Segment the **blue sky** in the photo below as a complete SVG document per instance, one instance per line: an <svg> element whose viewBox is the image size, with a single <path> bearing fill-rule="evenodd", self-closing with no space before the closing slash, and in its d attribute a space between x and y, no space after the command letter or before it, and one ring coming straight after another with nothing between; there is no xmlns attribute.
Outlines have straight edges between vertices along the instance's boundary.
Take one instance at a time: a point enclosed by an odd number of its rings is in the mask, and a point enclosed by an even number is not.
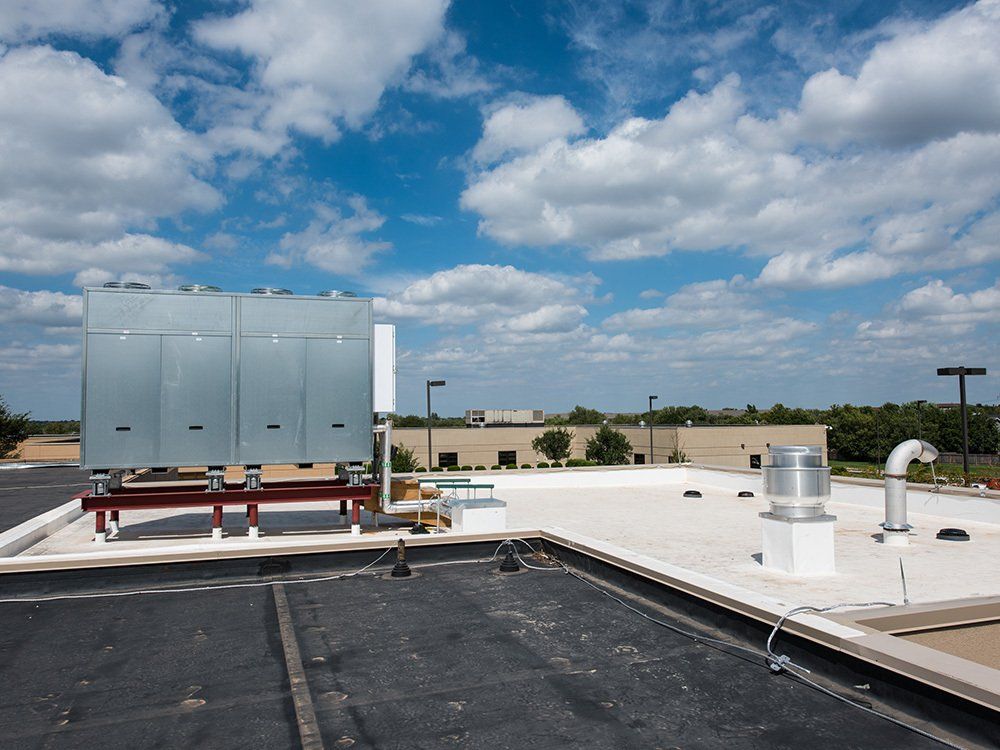
<svg viewBox="0 0 1000 750"><path fill-rule="evenodd" d="M14 407L50 419L78 415L80 287L123 277L166 287L197 281L239 291L266 284L308 293L339 287L374 296L378 318L398 324L400 410L421 411L424 378L449 380L434 396L442 414L479 406L569 409L578 402L611 411L640 410L650 392L669 402L721 406L954 399L954 382L934 377L935 367L962 363L992 370L969 384L972 401L1000 401L1000 3L892 3L472 2L433 0L358 3L299 0L161 4L155 0L15 0L0 9L0 391Z"/></svg>

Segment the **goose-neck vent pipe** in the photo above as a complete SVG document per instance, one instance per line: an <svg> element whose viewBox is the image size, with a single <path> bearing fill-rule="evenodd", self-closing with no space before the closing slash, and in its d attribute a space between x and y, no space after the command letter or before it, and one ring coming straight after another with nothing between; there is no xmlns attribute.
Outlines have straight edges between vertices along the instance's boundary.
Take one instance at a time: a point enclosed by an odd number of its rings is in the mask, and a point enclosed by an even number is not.
<svg viewBox="0 0 1000 750"><path fill-rule="evenodd" d="M915 459L927 464L938 457L938 450L932 445L923 440L909 439L896 446L889 455L885 465L884 481L885 489L885 520L881 525L884 531L883 543L895 546L904 546L908 544L908 533L912 527L907 522L907 504L906 500L907 474L907 467Z"/></svg>

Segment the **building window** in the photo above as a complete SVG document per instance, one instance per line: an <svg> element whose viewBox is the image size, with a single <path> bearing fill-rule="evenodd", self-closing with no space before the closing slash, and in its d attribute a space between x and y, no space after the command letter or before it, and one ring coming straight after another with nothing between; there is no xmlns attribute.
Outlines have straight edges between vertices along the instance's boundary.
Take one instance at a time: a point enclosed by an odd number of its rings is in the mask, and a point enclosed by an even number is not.
<svg viewBox="0 0 1000 750"><path fill-rule="evenodd" d="M750 468L761 469L761 454L751 454L750 457Z"/></svg>
<svg viewBox="0 0 1000 750"><path fill-rule="evenodd" d="M634 465L645 465L645 455L640 453L634 453Z"/></svg>
<svg viewBox="0 0 1000 750"><path fill-rule="evenodd" d="M444 468L451 466L458 466L458 456L457 452L443 452L438 454L439 458L437 465Z"/></svg>
<svg viewBox="0 0 1000 750"><path fill-rule="evenodd" d="M517 463L516 451L498 451L498 465L504 466Z"/></svg>

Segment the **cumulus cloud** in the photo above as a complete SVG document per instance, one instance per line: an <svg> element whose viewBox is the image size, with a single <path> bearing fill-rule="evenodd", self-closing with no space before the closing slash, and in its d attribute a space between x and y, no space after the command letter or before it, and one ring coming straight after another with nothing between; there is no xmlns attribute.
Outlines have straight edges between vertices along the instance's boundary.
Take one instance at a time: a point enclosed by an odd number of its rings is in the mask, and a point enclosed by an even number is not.
<svg viewBox="0 0 1000 750"><path fill-rule="evenodd" d="M488 163L507 155L531 151L552 141L582 134L585 130L584 121L563 96L533 97L525 101L506 104L494 110L485 120L481 139L473 149L473 159L480 163Z"/></svg>
<svg viewBox="0 0 1000 750"><path fill-rule="evenodd" d="M352 212L346 216L338 207L325 204L314 205L314 218L303 231L286 233L279 242L279 250L271 253L266 257L266 262L285 267L304 262L320 269L348 276L356 275L371 263L375 255L393 247L389 242L365 239L362 235L378 230L385 223L385 217L368 207L364 197L351 195L346 201Z"/></svg>
<svg viewBox="0 0 1000 750"><path fill-rule="evenodd" d="M18 43L46 37L55 34L69 34L82 37L119 37L133 29L150 22L163 12L163 6L155 0L5 0L0 16L0 40L13 43Z"/></svg>
<svg viewBox="0 0 1000 750"><path fill-rule="evenodd" d="M992 286L966 293L956 292L942 280L934 280L905 294L880 318L864 321L857 326L856 335L861 340L890 341L901 344L925 341L939 336L950 337L970 335L979 325L989 326L994 333L986 338L994 338L1000 331L1000 278Z"/></svg>
<svg viewBox="0 0 1000 750"><path fill-rule="evenodd" d="M252 150L257 144L252 133L262 132L265 147L289 129L330 142L337 139L343 127L356 129L374 112L386 87L401 83L414 58L442 36L447 0L410 0L403 2L332 3L325 0L252 0L248 7L231 16L221 16L197 22L192 29L196 39L210 48L241 53L253 62L251 92L257 100L258 111L251 111L252 125L219 123L220 127L231 128L230 135L242 134L242 141L235 145Z"/></svg>
<svg viewBox="0 0 1000 750"><path fill-rule="evenodd" d="M443 326L478 324L491 332L539 333L570 330L576 327L587 314L587 309L581 304L592 300L594 289L601 281L589 274L576 277L526 271L507 265L468 264L441 271L408 284L398 292L374 299L376 312L384 319L395 321L413 320Z"/></svg>
<svg viewBox="0 0 1000 750"><path fill-rule="evenodd" d="M0 58L0 140L4 145L4 157L0 162L0 270L28 273L66 273L88 268L159 272L174 263L200 258L197 250L135 230L153 229L159 217L174 216L188 210L204 211L218 207L221 196L198 174L207 167L212 155L197 138L184 130L152 95L100 70L94 63L77 55L43 46L11 49Z"/></svg>
<svg viewBox="0 0 1000 750"><path fill-rule="evenodd" d="M69 295L59 292L43 290L39 291L27 291L0 285L0 324L20 324L39 325L49 327L62 327L79 323L82 315L82 298L78 295Z"/></svg>
<svg viewBox="0 0 1000 750"><path fill-rule="evenodd" d="M805 83L797 113L790 113L785 124L805 139L832 144L854 141L871 142L892 147L920 144L932 139L947 138L963 132L996 132L1000 127L1000 78L995 74L1000 67L1000 2L983 0L933 23L905 26L898 35L877 45L856 76L846 75L834 68L815 75Z"/></svg>
<svg viewBox="0 0 1000 750"><path fill-rule="evenodd" d="M699 329L718 328L730 328L736 325L760 321L772 316L765 309L760 295L749 290L743 278L737 277L731 281L719 280L689 284L667 297L662 306L651 308L635 308L613 314L604 320L603 327L614 330L637 330L659 328L695 328Z"/></svg>
<svg viewBox="0 0 1000 750"><path fill-rule="evenodd" d="M929 24L903 26L893 38L877 44L855 77L833 70L817 74L805 84L799 108L765 120L751 114L738 76L730 75L706 93L689 92L660 119L628 118L601 137L551 140L512 153L472 175L460 203L480 215L480 232L509 245L581 247L592 259L617 260L661 255L674 251L731 250L769 259L757 283L781 287L848 286L909 271L959 267L998 259L1000 247L986 239L997 224L996 200L1000 192L1000 84L995 73L1000 61L1000 3L986 0ZM911 58L927 44L930 61L916 65ZM904 83L890 97L885 93L896 72ZM934 75L919 76L929 63L937 67ZM900 118L920 121L903 127Z"/></svg>

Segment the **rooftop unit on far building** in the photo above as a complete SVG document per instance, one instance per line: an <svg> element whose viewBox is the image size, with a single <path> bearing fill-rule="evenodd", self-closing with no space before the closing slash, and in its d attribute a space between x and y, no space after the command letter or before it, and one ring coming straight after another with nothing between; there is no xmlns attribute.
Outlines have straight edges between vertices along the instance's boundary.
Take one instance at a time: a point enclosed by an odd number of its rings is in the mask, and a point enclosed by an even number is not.
<svg viewBox="0 0 1000 750"><path fill-rule="evenodd" d="M466 427L501 427L524 426L544 426L545 418L543 410L521 409L474 409L465 411L465 419Z"/></svg>

